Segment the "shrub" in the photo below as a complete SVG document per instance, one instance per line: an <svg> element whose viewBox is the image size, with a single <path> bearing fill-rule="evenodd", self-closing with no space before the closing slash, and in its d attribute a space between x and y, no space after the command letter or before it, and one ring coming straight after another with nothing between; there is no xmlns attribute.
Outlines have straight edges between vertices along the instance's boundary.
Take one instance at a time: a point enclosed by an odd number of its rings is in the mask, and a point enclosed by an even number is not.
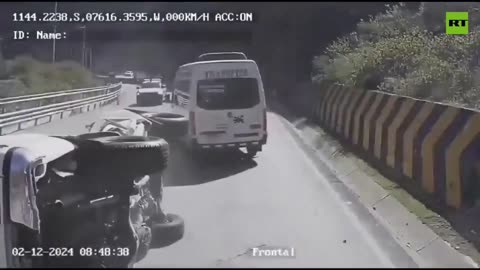
<svg viewBox="0 0 480 270"><path fill-rule="evenodd" d="M70 61L59 62L54 64L48 63L43 63L28 56L19 56L12 60L7 62L7 71L10 76L20 81L22 86L17 90L18 94L30 94L64 90L89 87L95 86L99 84L92 73L77 63ZM23 87L25 89L19 89Z"/></svg>
<svg viewBox="0 0 480 270"><path fill-rule="evenodd" d="M429 3L423 3L416 12L407 9L403 4L392 6L387 6L386 12L370 17L368 21L360 21L357 26L357 31L348 35L341 37L329 45L325 51L328 61L323 58L319 69L319 61L314 62L317 66L315 70L314 78L328 80L359 88L373 88L405 95L472 106L480 100L480 81L475 77L479 74L480 44L480 28L470 22L480 22L480 16L474 15L472 20L469 16L470 30L470 35L457 36L447 35L443 32L439 33L431 22L432 18L442 14L443 18L436 23L444 25L445 9L432 7ZM471 10L480 5L476 3L464 4ZM321 72L325 75L319 77L315 76ZM461 7L461 3L457 3L457 8Z"/></svg>

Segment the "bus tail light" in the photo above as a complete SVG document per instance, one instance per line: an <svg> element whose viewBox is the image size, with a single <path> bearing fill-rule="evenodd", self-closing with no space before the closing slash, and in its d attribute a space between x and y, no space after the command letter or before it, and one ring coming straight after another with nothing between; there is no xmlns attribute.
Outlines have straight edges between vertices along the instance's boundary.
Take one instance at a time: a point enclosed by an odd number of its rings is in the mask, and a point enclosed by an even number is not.
<svg viewBox="0 0 480 270"><path fill-rule="evenodd" d="M266 133L267 131L267 110L265 109L263 109L263 128Z"/></svg>

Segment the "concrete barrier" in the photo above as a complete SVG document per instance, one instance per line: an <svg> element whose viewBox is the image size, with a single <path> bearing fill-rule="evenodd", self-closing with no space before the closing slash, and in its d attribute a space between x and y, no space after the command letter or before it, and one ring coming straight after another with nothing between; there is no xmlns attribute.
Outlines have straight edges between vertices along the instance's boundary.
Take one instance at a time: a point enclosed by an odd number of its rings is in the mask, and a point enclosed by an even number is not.
<svg viewBox="0 0 480 270"><path fill-rule="evenodd" d="M465 191L473 188L476 181L480 181L479 176L474 174L474 165L480 163L480 112L458 107L375 91L367 91L346 88L339 85L332 85L318 94L318 101L311 110L312 120L352 149L389 177L421 190L439 202L450 207L459 208L469 203Z"/></svg>

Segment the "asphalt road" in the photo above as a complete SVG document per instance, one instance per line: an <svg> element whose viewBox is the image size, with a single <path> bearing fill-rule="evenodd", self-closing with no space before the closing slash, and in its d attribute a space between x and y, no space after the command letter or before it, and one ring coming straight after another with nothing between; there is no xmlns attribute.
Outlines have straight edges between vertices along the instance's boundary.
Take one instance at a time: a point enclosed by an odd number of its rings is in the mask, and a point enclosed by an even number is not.
<svg viewBox="0 0 480 270"><path fill-rule="evenodd" d="M221 156L200 162L191 159L188 153L172 145L171 164L165 175L166 183L164 207L167 211L181 215L185 219L186 230L184 239L166 248L150 251L146 258L137 264L138 267L351 267L418 267L387 232L334 176L319 169L289 133L277 114L268 113L269 140L263 151L253 160L244 160L239 153ZM135 103L135 91L131 85L123 88L123 94L120 106L112 105L97 111L87 113L23 131L50 134L77 134L85 131L85 125L106 114L131 114L120 109ZM255 247L290 248L295 249L295 257L253 257L250 249ZM168 105L164 105L150 110L168 110Z"/></svg>

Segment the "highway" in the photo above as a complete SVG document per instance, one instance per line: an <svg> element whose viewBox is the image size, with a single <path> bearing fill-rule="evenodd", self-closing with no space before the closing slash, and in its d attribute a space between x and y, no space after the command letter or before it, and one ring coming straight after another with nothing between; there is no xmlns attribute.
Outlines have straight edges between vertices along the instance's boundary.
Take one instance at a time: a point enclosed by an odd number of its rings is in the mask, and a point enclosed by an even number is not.
<svg viewBox="0 0 480 270"><path fill-rule="evenodd" d="M179 214L185 221L185 235L182 240L166 248L150 251L146 258L138 263L137 267L359 267L418 267L418 265L394 239L356 199L342 183L329 173L318 168L287 129L280 116L274 113L268 113L269 140L263 151L253 160L243 160L240 155L223 156L199 163L192 160L186 152L172 148L171 163L165 175L166 185L164 207L168 212ZM86 113L22 131L61 135L87 132L84 126L107 114L131 114L121 109L135 104L135 88L127 85L123 87L120 105L111 105L99 110ZM255 257L248 251L255 247L265 247L294 249L295 257ZM163 105L155 110L168 110L170 105Z"/></svg>

